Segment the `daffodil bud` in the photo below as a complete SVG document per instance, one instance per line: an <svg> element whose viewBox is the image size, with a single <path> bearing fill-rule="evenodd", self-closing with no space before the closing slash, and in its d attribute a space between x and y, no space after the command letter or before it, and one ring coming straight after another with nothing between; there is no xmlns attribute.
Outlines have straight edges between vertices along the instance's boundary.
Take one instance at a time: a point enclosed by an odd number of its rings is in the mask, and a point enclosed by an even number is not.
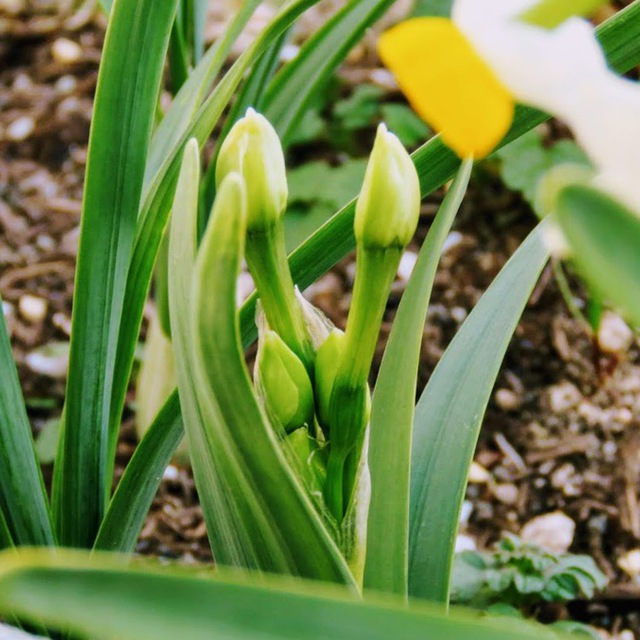
<svg viewBox="0 0 640 640"><path fill-rule="evenodd" d="M245 116L232 127L221 147L216 166L216 183L219 185L226 175L233 171L240 173L243 177L247 186L248 202L248 220L247 227L249 231L269 228L280 219L286 208L288 193L284 156L280 141L275 130L265 117L250 108Z"/></svg>
<svg viewBox="0 0 640 640"><path fill-rule="evenodd" d="M315 394L317 406L316 410L319 423L324 429L329 430L330 401L333 385L344 349L344 333L338 329L334 329L317 350L315 364Z"/></svg>
<svg viewBox="0 0 640 640"><path fill-rule="evenodd" d="M257 387L266 407L268 414L288 432L313 423L314 411L314 402L312 385L304 365L294 353L274 331L266 329L260 337L256 367Z"/></svg>
<svg viewBox="0 0 640 640"><path fill-rule="evenodd" d="M293 466L297 471L307 489L313 493L321 494L326 477L326 462L324 452L320 447L317 441L309 435L308 428L302 427L290 433L286 438L284 444L284 451Z"/></svg>
<svg viewBox="0 0 640 640"><path fill-rule="evenodd" d="M388 131L385 125L381 124L378 129L374 146L368 164L362 189L357 202L354 228L357 242L365 247L385 249L393 247L402 248L407 246L414 234L418 223L421 197L418 175L410 156L396 136Z"/></svg>

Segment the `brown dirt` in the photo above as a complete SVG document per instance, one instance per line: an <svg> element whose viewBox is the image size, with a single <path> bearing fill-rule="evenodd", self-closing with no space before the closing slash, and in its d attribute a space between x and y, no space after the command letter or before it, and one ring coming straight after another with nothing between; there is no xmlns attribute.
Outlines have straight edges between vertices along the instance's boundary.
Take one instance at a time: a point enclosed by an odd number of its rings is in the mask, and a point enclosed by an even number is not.
<svg viewBox="0 0 640 640"><path fill-rule="evenodd" d="M626 552L640 547L640 351L637 340L617 354L598 354L585 328L568 313L549 267L544 273L511 343L484 425L475 461L488 473L488 481L469 484L469 516L463 530L482 548L493 543L503 530L518 533L534 516L560 510L577 524L571 552L592 554L613 585L592 603L575 603L573 613L615 629L640 628L640 590L617 565ZM73 275L89 123L103 33L102 21L84 19L70 24L47 12L46 30L40 13L0 20L0 34L9 34L0 45L0 286L18 366L35 431L61 411L65 376L64 355L46 375L39 360L28 357L55 343L63 354L69 335ZM534 225L536 219L519 196L507 192L496 177L486 170L476 178L457 221L455 242L442 258L424 336L419 385L422 389L448 342L488 285ZM209 561L211 557L191 473L172 465L167 472L138 545L138 552L193 561ZM353 277L353 258L349 256L308 290L311 298L338 326L344 325ZM118 454L120 473L135 445L135 434L129 417L124 424ZM80 44L81 55L74 61L61 62L54 53L61 37ZM428 198L414 251L418 250L442 194ZM399 280L394 287L379 349L380 356L403 285ZM357 54L358 65L344 71L350 81L372 76ZM29 314L25 295L44 300L45 314ZM574 280L574 295L583 295Z"/></svg>

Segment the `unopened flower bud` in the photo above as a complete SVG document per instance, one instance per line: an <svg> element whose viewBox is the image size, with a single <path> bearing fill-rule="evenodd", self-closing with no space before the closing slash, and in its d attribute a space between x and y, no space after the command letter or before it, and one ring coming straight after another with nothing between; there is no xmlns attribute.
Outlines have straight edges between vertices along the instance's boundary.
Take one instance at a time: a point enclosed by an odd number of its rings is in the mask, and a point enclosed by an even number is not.
<svg viewBox="0 0 640 640"><path fill-rule="evenodd" d="M321 493L326 479L326 462L324 452L320 448L317 441L309 435L308 428L302 427L290 433L285 440L284 451L299 474L309 491Z"/></svg>
<svg viewBox="0 0 640 640"><path fill-rule="evenodd" d="M265 229L277 222L285 211L288 193L284 157L281 143L275 130L265 117L250 108L245 116L232 127L221 147L216 166L216 182L218 186L228 173L234 171L240 173L244 178L247 186L248 200L248 230Z"/></svg>
<svg viewBox="0 0 640 640"><path fill-rule="evenodd" d="M313 423L314 411L313 389L305 367L294 353L274 331L268 329L260 336L259 349L256 364L259 390L263 395L268 414L280 424L288 432Z"/></svg>
<svg viewBox="0 0 640 640"><path fill-rule="evenodd" d="M318 349L316 353L315 368L315 384L318 421L323 428L329 428L330 402L333 385L344 349L344 333L335 328Z"/></svg>
<svg viewBox="0 0 640 640"><path fill-rule="evenodd" d="M366 247L386 249L392 247L403 248L407 246L414 234L419 220L420 204L420 187L417 172L410 156L396 136L388 131L385 125L380 124L374 146L368 164L362 189L356 205L355 224L355 235L358 242Z"/></svg>

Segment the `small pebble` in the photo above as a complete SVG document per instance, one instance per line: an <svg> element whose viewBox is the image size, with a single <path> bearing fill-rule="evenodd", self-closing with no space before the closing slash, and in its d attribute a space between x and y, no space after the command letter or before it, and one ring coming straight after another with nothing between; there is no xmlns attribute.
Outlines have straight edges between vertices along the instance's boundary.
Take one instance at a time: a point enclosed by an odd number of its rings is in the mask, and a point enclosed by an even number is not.
<svg viewBox="0 0 640 640"><path fill-rule="evenodd" d="M300 51L300 47L294 44L287 44L280 50L280 61L284 63L289 62L295 58L296 58Z"/></svg>
<svg viewBox="0 0 640 640"><path fill-rule="evenodd" d="M566 463L557 468L553 473L551 477L551 484L554 488L561 489L568 483L575 474L575 468L571 463Z"/></svg>
<svg viewBox="0 0 640 640"><path fill-rule="evenodd" d="M521 401L519 395L509 389L501 388L496 391L495 396L496 404L503 410L509 412L518 410L521 405Z"/></svg>
<svg viewBox="0 0 640 640"><path fill-rule="evenodd" d="M30 353L25 356L25 363L30 370L37 374L54 379L58 379L62 380L66 378L68 367L69 352L67 343L53 343L40 348Z"/></svg>
<svg viewBox="0 0 640 640"><path fill-rule="evenodd" d="M463 534L459 534L456 538L455 547L455 553L459 553L465 551L476 551L477 547L476 541L471 537L467 535Z"/></svg>
<svg viewBox="0 0 640 640"><path fill-rule="evenodd" d="M548 396L550 408L553 413L561 414L578 405L583 396L574 384L565 381L552 387L548 391Z"/></svg>
<svg viewBox="0 0 640 640"><path fill-rule="evenodd" d="M46 299L28 294L23 294L18 303L20 315L29 322L35 323L43 321L46 316L48 308L48 303Z"/></svg>
<svg viewBox="0 0 640 640"><path fill-rule="evenodd" d="M459 324L461 324L466 319L468 314L467 310L459 306L454 306L450 311L450 315L453 320Z"/></svg>
<svg viewBox="0 0 640 640"><path fill-rule="evenodd" d="M459 522L460 525L463 526L467 524L474 509L474 506L472 502L468 500L465 500L462 505L460 513Z"/></svg>
<svg viewBox="0 0 640 640"><path fill-rule="evenodd" d="M603 315L598 331L598 342L601 349L605 352L615 354L621 354L627 352L633 343L634 336L631 330L620 316L607 310Z"/></svg>
<svg viewBox="0 0 640 640"><path fill-rule="evenodd" d="M163 474L163 480L170 482L174 482L178 481L180 474L178 469L172 465L168 465Z"/></svg>
<svg viewBox="0 0 640 640"><path fill-rule="evenodd" d="M474 484L483 484L489 482L491 479L491 475L488 470L481 465L474 461L470 467L468 478L468 482Z"/></svg>
<svg viewBox="0 0 640 640"><path fill-rule="evenodd" d="M57 80L55 84L55 89L60 93L64 94L71 93L76 88L77 84L75 77L68 75L64 75Z"/></svg>
<svg viewBox="0 0 640 640"><path fill-rule="evenodd" d="M404 282L407 282L410 278L418 258L418 254L412 251L405 251L402 256L398 267L397 274L399 279Z"/></svg>
<svg viewBox="0 0 640 640"><path fill-rule="evenodd" d="M498 500L504 504L511 505L515 504L518 500L519 494L518 488L513 484L509 483L497 484L492 487L492 492Z"/></svg>
<svg viewBox="0 0 640 640"><path fill-rule="evenodd" d="M16 15L26 9L26 0L0 0L0 9L7 13L11 15Z"/></svg>
<svg viewBox="0 0 640 640"><path fill-rule="evenodd" d="M236 294L236 304L239 306L243 304L248 297L252 294L255 289L255 285L251 276L248 272L244 271L238 275Z"/></svg>
<svg viewBox="0 0 640 640"><path fill-rule="evenodd" d="M14 141L22 141L28 138L35 129L35 121L30 116L23 116L13 121L6 129L5 134L7 139Z"/></svg>
<svg viewBox="0 0 640 640"><path fill-rule="evenodd" d="M52 55L55 61L64 64L71 64L76 62L82 58L82 48L75 42L66 38L59 38L52 44Z"/></svg>
<svg viewBox="0 0 640 640"><path fill-rule="evenodd" d="M443 245L442 254L448 253L449 251L463 243L464 239L463 234L457 231L451 231L447 237Z"/></svg>
<svg viewBox="0 0 640 640"><path fill-rule="evenodd" d="M524 525L521 531L520 536L524 541L532 543L545 548L556 553L565 553L572 544L576 526L574 521L561 511L555 511L532 519Z"/></svg>
<svg viewBox="0 0 640 640"><path fill-rule="evenodd" d="M636 580L640 575L640 549L632 549L619 558L618 559L618 565L631 579Z"/></svg>

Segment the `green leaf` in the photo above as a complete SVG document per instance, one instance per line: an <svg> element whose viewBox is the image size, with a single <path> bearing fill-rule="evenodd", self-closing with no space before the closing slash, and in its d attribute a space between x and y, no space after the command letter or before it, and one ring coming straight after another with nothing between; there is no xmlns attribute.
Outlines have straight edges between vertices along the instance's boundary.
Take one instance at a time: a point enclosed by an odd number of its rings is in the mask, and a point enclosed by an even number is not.
<svg viewBox="0 0 640 640"><path fill-rule="evenodd" d="M115 559L99 555L92 558L68 551L55 556L32 550L20 554L6 553L0 556L0 611L12 611L32 621L39 616L51 627L69 628L84 637L129 640L173 640L178 637L200 640L223 638L230 640L299 640L366 640L445 638L453 640L536 640L559 637L543 626L509 618L489 619L458 611L447 615L442 610L417 604L408 609L404 603L392 599L361 602L345 591L304 581L270 579L266 582L241 582L220 572L216 578L147 567L128 569Z"/></svg>
<svg viewBox="0 0 640 640"><path fill-rule="evenodd" d="M409 595L444 603L448 601L450 575L461 504L464 498L468 469L471 463L482 421L503 357L531 292L548 258L548 253L541 240L544 222L527 239L505 266L464 323L438 364L416 407L411 468L409 559Z"/></svg>
<svg viewBox="0 0 640 640"><path fill-rule="evenodd" d="M545 173L555 166L566 163L575 163L590 166L587 156L575 142L568 140L557 142L550 146L545 146L543 136L536 130L527 133L498 151L495 155L502 161L501 174L506 185L513 190L520 191L531 206L535 207L538 184ZM547 213L538 211L539 216Z"/></svg>
<svg viewBox="0 0 640 640"><path fill-rule="evenodd" d="M0 311L0 411L0 547L9 546L12 539L16 544L44 546L53 544L54 539L45 489L34 449L30 423L27 415L5 321L4 314Z"/></svg>
<svg viewBox="0 0 640 640"><path fill-rule="evenodd" d="M453 4L453 0L416 0L416 1L412 14L418 16L434 16L449 17L451 13L451 9Z"/></svg>
<svg viewBox="0 0 640 640"><path fill-rule="evenodd" d="M180 183L176 192L170 242L170 306L179 388L195 478L214 554L219 564L315 578L326 581L352 583L352 577L336 546L288 465L271 429L266 422L254 396L239 339L235 301L236 280L242 257L246 220L243 185L230 176L218 191L212 215L196 260L195 255L198 182L197 146L194 141L187 149Z"/></svg>
<svg viewBox="0 0 640 640"><path fill-rule="evenodd" d="M112 8L98 81L90 139L75 289L62 456L56 462L64 466L60 488L61 510L57 524L61 544L91 547L101 521L111 484L107 447L111 396L115 369L115 351L124 300L124 290L134 237L142 187L146 155L168 43L177 0L158 3L153 0L116 0ZM131 64L131 51L140 52L135 64Z"/></svg>
<svg viewBox="0 0 640 640"><path fill-rule="evenodd" d="M215 127L248 68L255 63L264 49L296 20L307 9L319 0L297 0L281 11L249 48L233 65L203 104L196 115L167 154L146 192L146 196L140 212L134 248L126 284L125 298L127 302L123 310L116 356L116 370L121 374L116 378L113 390L109 450L115 452L120 416L125 397L146 300L157 255L167 224L180 168L181 155L188 140L194 136L202 148ZM189 87L190 80L184 86Z"/></svg>
<svg viewBox="0 0 640 640"><path fill-rule="evenodd" d="M111 500L94 544L94 549L132 553L135 549L140 532L143 526L165 470L184 435L184 430L181 417L178 395L175 391L170 396L138 445L121 478Z"/></svg>
<svg viewBox="0 0 640 640"><path fill-rule="evenodd" d="M409 485L412 435L417 376L425 321L433 283L443 246L466 191L473 163L468 161L462 165L456 180L446 196L424 243L397 312L385 351L373 397L370 424L369 460L372 487L368 524L368 537L364 584L366 589L396 593L406 597L408 588Z"/></svg>
<svg viewBox="0 0 640 640"><path fill-rule="evenodd" d="M410 107L405 104L388 102L381 105L381 115L388 128L398 136L404 146L414 148L417 144L430 137L431 133L429 127L416 114Z"/></svg>
<svg viewBox="0 0 640 640"><path fill-rule="evenodd" d="M365 2L358 0L351 0L305 43L296 57L277 74L268 88L263 107L264 114L276 129L284 144L287 144L297 125L313 98L315 90L328 78L362 37L368 27L376 21L393 4L393 0L372 0Z"/></svg>
<svg viewBox="0 0 640 640"><path fill-rule="evenodd" d="M640 218L633 212L623 206L607 195L587 187L572 186L563 190L558 201L556 218L572 252L571 257L584 277L602 298L609 301L636 326L640 326L640 299L637 294L640 289Z"/></svg>

